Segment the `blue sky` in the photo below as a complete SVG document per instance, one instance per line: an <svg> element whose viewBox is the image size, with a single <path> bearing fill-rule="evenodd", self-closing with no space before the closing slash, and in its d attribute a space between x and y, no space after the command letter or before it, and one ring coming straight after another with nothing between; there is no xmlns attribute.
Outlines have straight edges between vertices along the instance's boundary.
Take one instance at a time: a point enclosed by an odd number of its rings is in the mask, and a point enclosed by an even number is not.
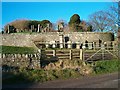
<svg viewBox="0 0 120 90"><path fill-rule="evenodd" d="M45 19L49 20L54 23L57 21L62 19L68 22L69 21L71 16L74 14L79 14L82 20L88 20L88 16L93 13L100 10L105 10L109 8L113 3L111 2L75 2L77 3L73 2L2 2L2 27L6 24L17 19L25 19L36 20L40 20L40 21Z"/></svg>
<svg viewBox="0 0 120 90"><path fill-rule="evenodd" d="M2 0L2 2L115 2L120 0Z"/></svg>

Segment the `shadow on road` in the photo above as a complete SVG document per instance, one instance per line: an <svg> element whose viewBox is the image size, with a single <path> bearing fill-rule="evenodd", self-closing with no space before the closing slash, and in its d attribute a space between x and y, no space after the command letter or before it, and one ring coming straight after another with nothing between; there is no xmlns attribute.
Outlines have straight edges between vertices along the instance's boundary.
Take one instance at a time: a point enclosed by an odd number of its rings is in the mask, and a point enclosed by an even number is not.
<svg viewBox="0 0 120 90"><path fill-rule="evenodd" d="M80 89L84 89L86 90L85 88L89 89L90 87L93 90L93 88L105 88L105 90L108 88L115 90L118 90L118 81L119 81L118 77L118 73L110 73L112 74L107 74L95 76L87 76L80 78L73 79L63 80L58 80L50 81L42 83L31 83L33 82L29 83L25 82L10 84L4 84L4 81L2 86L3 88L3 90L5 89L8 90L8 89L17 90L21 89L24 90L29 90L33 89L32 90L38 89L42 90L41 89L49 90L48 89L56 90L57 89L61 90L63 88L70 89L68 90L72 89L73 90L78 89L82 90Z"/></svg>

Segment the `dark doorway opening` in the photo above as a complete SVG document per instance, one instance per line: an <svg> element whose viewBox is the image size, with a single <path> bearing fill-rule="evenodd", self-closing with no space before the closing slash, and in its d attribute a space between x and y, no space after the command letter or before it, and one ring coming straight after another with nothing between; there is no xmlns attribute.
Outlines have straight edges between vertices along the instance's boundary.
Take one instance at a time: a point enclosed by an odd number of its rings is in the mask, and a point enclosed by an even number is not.
<svg viewBox="0 0 120 90"><path fill-rule="evenodd" d="M65 48L68 48L68 46L67 42L69 41L69 37L67 36L64 37L65 41Z"/></svg>
<svg viewBox="0 0 120 90"><path fill-rule="evenodd" d="M76 48L76 43L73 43L72 46L73 49Z"/></svg>

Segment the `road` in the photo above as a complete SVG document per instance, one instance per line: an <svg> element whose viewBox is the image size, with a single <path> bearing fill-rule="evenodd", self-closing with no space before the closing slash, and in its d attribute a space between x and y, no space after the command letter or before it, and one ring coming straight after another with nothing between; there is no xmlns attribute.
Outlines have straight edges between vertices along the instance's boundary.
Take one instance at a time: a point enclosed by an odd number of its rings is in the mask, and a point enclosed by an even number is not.
<svg viewBox="0 0 120 90"><path fill-rule="evenodd" d="M108 74L93 76L86 76L79 78L75 79L61 80L50 81L43 83L26 84L22 84L16 85L18 84L14 85L3 85L3 88L118 88L118 82L120 79L118 77L118 73L111 73L113 74Z"/></svg>

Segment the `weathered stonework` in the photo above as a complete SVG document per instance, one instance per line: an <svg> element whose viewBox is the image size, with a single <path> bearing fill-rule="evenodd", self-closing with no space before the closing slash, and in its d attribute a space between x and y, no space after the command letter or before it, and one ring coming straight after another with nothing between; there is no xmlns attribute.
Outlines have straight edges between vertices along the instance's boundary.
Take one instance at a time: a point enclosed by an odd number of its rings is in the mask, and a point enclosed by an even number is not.
<svg viewBox="0 0 120 90"><path fill-rule="evenodd" d="M0 45L13 46L22 46L31 47L35 47L37 46L33 43L36 41L41 41L42 38L44 40L42 41L48 42L55 41L59 41L60 43L60 35L61 33L63 34L63 38L65 41L65 37L68 37L69 39L69 41L74 42L79 42L83 43L87 40L89 42L94 42L100 40L104 42L109 41L113 41L113 34L109 32L104 33L98 32L66 32L62 33L64 32L48 32L44 33L31 33L33 34L28 33L26 34L22 33L18 33L4 34L2 35L1 33L0 38L2 37L2 40L0 41Z"/></svg>
<svg viewBox="0 0 120 90"><path fill-rule="evenodd" d="M40 69L41 65L40 67L40 54L0 54L2 59L2 66L14 67L23 68L38 69Z"/></svg>
<svg viewBox="0 0 120 90"><path fill-rule="evenodd" d="M74 69L78 71L82 74L83 74L83 75L92 73L93 70L91 66L90 65L86 65L83 61L79 60L59 60L59 61L54 63L50 63L46 66L45 67L44 69L47 70L56 70L69 69Z"/></svg>

